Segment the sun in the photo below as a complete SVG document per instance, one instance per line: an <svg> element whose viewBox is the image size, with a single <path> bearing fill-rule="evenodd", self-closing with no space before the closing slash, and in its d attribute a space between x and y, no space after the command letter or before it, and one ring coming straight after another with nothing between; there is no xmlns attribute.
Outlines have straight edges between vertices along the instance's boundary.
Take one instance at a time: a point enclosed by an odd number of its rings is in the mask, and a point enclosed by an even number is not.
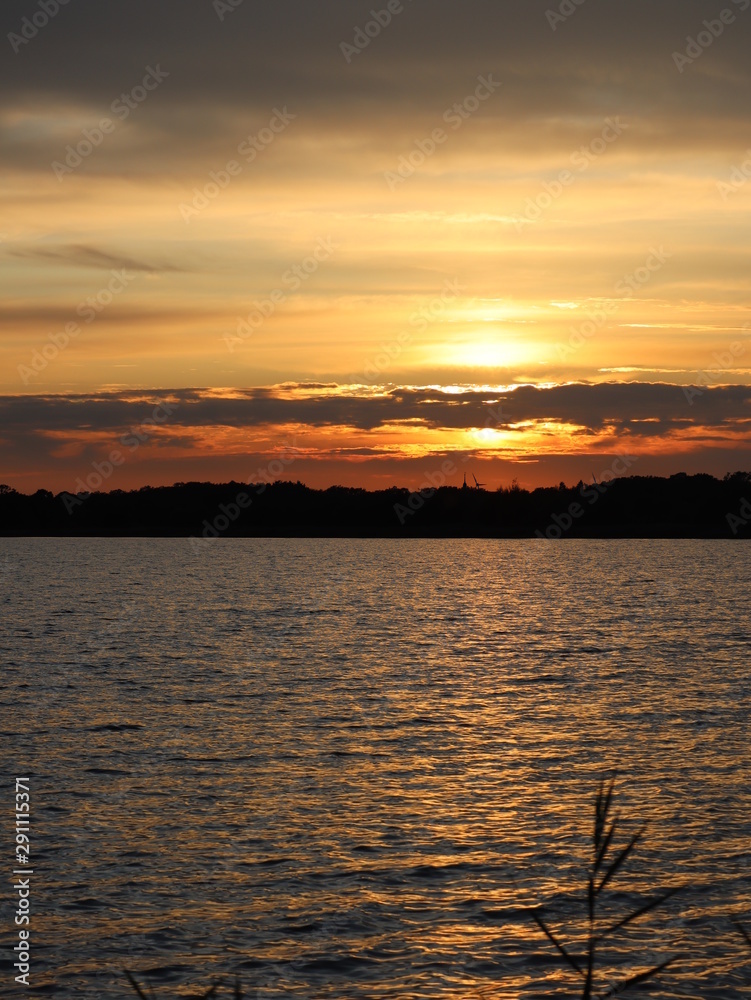
<svg viewBox="0 0 751 1000"><path fill-rule="evenodd" d="M505 331L500 331L494 336L489 336L486 330L468 334L461 342L450 345L447 349L447 363L461 367L476 368L509 368L517 365L529 363L531 359L530 347Z"/></svg>

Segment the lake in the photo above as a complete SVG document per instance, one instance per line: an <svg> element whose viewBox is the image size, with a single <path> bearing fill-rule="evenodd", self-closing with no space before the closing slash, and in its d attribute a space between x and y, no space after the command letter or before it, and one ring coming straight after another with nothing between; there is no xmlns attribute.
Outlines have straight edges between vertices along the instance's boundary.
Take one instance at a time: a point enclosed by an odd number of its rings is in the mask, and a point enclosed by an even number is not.
<svg viewBox="0 0 751 1000"><path fill-rule="evenodd" d="M31 807L31 984L55 997L129 997L124 967L154 985L157 997L193 996L217 977L239 975L251 998L517 998L578 996L581 989L529 915L538 904L564 940L582 929L583 879L590 854L594 796L600 779L618 769L614 803L623 817L620 845L644 822L645 836L608 888L607 920L674 885L683 890L603 948L604 982L614 982L610 961L633 972L677 953L685 956L637 996L733 999L750 996L751 951L730 921L736 915L751 929L751 750L749 745L751 544L744 541L622 541L254 539L219 540L198 551L183 539L0 539L3 662L2 717L5 870L11 879L14 777L29 776ZM11 987L15 973L5 949L0 972ZM8 908L2 932L17 941Z"/></svg>

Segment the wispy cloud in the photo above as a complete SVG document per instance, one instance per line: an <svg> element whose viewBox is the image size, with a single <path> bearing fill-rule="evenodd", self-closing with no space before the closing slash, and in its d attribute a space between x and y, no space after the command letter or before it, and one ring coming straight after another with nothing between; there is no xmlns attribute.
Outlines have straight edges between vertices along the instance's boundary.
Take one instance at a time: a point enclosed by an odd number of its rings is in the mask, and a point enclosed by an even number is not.
<svg viewBox="0 0 751 1000"><path fill-rule="evenodd" d="M9 244L4 251L7 256L49 265L50 263L80 268L103 270L122 269L150 274L167 273L183 273L187 268L168 262L151 262L112 250L104 250L93 246L65 244L61 245L20 245Z"/></svg>

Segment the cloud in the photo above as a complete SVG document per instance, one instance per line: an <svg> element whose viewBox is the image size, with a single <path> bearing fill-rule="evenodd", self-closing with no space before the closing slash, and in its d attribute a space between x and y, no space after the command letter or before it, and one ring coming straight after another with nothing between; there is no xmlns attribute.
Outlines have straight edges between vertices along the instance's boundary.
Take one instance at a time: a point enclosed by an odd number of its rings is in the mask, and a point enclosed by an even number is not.
<svg viewBox="0 0 751 1000"><path fill-rule="evenodd" d="M386 427L413 422L431 430L466 430L500 424L492 415L502 412L506 425L541 423L574 426L594 434L606 428L616 433L643 434L647 428L652 435L692 426L725 430L751 419L751 386L685 387L662 383L611 383L594 384L580 383L548 387L526 386L498 390L463 387L451 392L431 387L387 387L378 392L357 393L344 386L299 384L238 390L166 389L159 391L109 391L89 394L0 396L0 421L6 437L81 429L116 432L137 422L163 399L178 405L170 429L229 428L298 425L314 428L349 428L354 431L381 431Z"/></svg>
<svg viewBox="0 0 751 1000"><path fill-rule="evenodd" d="M113 102L136 86L148 66L159 65L171 75L97 151L85 169L153 172L159 166L229 152L245 134L258 128L274 106L289 105L307 138L329 136L328 156L342 156L352 144L377 148L384 138L407 135L472 90L478 74L494 72L504 81L500 94L480 114L493 124L497 145L510 151L570 146L611 113L639 123L635 140L653 149L697 148L706 142L735 144L751 113L746 98L750 72L747 53L751 14L743 12L683 75L672 60L712 13L704 0L611 0L607 5L590 0L554 32L546 16L554 0L499 0L491 5L481 0L415 0L348 65L340 49L370 17L370 7L334 0L323 5L297 0L261 5L245 1L221 22L209 0L109 0L77 0L64 8L29 44L0 62L5 162L44 170L82 127L107 114ZM2 34L18 31L29 4L11 1L2 6Z"/></svg>
<svg viewBox="0 0 751 1000"><path fill-rule="evenodd" d="M661 475L678 471L724 473L748 466L751 461L751 386L696 387L687 397L682 387L655 383L575 384L551 387L483 388L456 386L452 392L424 386L369 387L362 394L353 386L294 384L245 389L109 390L89 394L0 396L0 465L6 469L3 480L27 492L40 488L71 490L78 478L106 465L117 452L117 473L107 485L112 488L131 488L200 479L245 481L283 455L294 455L294 468L284 473L314 485L385 486L418 482L449 457L458 465L471 461L482 481L494 484L517 477L526 485L549 485L562 479L573 482L600 472L616 454L637 458L639 473ZM160 403L168 403L169 417L155 422L150 421ZM144 441L133 449L134 433Z"/></svg>
<svg viewBox="0 0 751 1000"><path fill-rule="evenodd" d="M167 262L156 264L147 262L122 253L103 250L95 247L80 245L62 245L26 246L10 245L6 251L8 256L45 263L59 263L63 265L89 269L122 269L151 274L171 272L183 273L186 269Z"/></svg>

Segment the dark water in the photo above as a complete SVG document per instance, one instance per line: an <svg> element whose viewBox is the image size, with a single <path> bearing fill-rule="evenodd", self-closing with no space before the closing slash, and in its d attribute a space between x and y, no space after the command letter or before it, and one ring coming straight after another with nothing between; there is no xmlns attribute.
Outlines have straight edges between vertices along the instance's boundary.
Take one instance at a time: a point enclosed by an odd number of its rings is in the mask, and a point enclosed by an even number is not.
<svg viewBox="0 0 751 1000"><path fill-rule="evenodd" d="M259 540L220 541L200 555L184 540L13 540L0 541L3 674L2 719L5 869L12 870L12 778L31 776L33 863L32 984L57 997L127 997L123 967L153 983L158 997L195 995L216 976L239 974L251 998L572 997L582 992L528 914L541 903L564 938L580 929L582 875L588 858L593 796L600 776L618 767L617 801L627 837L643 819L649 825L643 842L612 884L611 917L675 884L685 887L670 903L614 939L601 958L635 970L679 952L686 957L638 995L732 999L751 996L751 953L728 918L736 914L751 927L751 789L749 763L751 545L747 543L638 541L619 542ZM0 967L4 990L14 976L5 949ZM2 929L11 943L12 915L6 907ZM608 965L603 985L619 978Z"/></svg>

